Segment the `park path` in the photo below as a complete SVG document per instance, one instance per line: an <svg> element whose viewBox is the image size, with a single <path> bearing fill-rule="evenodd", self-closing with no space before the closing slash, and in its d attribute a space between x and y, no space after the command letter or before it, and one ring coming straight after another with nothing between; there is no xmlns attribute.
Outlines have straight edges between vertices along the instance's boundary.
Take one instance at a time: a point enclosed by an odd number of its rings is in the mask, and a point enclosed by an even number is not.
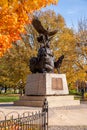
<svg viewBox="0 0 87 130"><path fill-rule="evenodd" d="M87 130L87 126L51 126L53 127L49 127L49 130Z"/></svg>
<svg viewBox="0 0 87 130"><path fill-rule="evenodd" d="M74 106L61 107L57 108L50 108L49 113L49 125L53 125L58 126L56 125L60 126L62 125L63 126L81 126L86 125L87 127L87 104L80 104L82 105Z"/></svg>

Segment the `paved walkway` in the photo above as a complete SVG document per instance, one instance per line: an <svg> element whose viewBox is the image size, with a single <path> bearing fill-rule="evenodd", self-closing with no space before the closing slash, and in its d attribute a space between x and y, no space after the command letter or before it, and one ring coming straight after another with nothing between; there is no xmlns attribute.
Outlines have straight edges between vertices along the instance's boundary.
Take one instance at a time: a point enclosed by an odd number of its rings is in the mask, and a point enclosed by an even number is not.
<svg viewBox="0 0 87 130"><path fill-rule="evenodd" d="M57 108L50 108L49 113L49 124L51 125L53 125L58 126L56 125L63 126L81 126L86 125L87 127L87 105L85 104L80 104L82 105L74 106L63 107Z"/></svg>
<svg viewBox="0 0 87 130"><path fill-rule="evenodd" d="M49 130L87 130L87 104L82 104L78 106L59 107L57 108L49 108ZM2 113L2 110L5 114L6 115L11 112L13 111L13 113L19 112L17 113L22 114L26 111L31 113L32 111L36 111L41 110L41 108L25 107L14 106L12 103L1 103L0 106L0 119L1 121L4 117Z"/></svg>
<svg viewBox="0 0 87 130"><path fill-rule="evenodd" d="M14 106L12 102L8 103L10 102L6 103L0 103L0 120L4 120L6 115L8 118L9 119L12 115L17 118L19 113L20 116L23 116L23 112L24 114L25 112L30 114L30 113L34 112L39 111L42 109L40 108L29 107L19 106Z"/></svg>
<svg viewBox="0 0 87 130"><path fill-rule="evenodd" d="M56 126L52 127L49 127L49 130L87 130L87 127L85 126Z"/></svg>

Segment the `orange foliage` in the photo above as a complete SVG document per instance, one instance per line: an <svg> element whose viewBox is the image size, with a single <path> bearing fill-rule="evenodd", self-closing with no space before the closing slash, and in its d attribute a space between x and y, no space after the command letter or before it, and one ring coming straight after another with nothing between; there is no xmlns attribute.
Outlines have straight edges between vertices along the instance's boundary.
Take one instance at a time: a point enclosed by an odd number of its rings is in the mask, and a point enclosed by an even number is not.
<svg viewBox="0 0 87 130"><path fill-rule="evenodd" d="M38 0L8 0L10 1L6 0L0 0L0 56L2 56L6 51L6 50L10 48L11 46L12 41L14 41L20 39L20 33L24 33L24 25L27 23L31 23L31 18L29 14L33 13L35 10L39 10L41 7L45 7L46 5L55 4L56 4L58 0L42 0L44 1Z"/></svg>

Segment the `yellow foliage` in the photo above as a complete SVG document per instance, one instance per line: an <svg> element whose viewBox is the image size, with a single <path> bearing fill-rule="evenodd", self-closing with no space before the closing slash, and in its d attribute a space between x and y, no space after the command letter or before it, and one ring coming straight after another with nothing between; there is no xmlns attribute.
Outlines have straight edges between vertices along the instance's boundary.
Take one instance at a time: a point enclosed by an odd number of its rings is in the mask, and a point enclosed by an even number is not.
<svg viewBox="0 0 87 130"><path fill-rule="evenodd" d="M0 0L0 7L3 7L4 8L8 6L8 0Z"/></svg>

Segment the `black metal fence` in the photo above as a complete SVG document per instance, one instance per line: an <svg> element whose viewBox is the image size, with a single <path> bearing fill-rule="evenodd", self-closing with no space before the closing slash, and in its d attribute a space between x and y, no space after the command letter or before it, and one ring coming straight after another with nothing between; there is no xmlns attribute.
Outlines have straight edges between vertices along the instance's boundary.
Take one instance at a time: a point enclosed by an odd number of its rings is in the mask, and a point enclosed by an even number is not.
<svg viewBox="0 0 87 130"><path fill-rule="evenodd" d="M17 112L14 112L14 115L12 111L11 113L10 113L5 116L5 114L4 116L5 119L1 121L0 122L0 130L48 130L48 103L46 99L45 98L44 104L42 108L42 111L37 112L33 112L31 115L30 112L26 112L22 114L24 115L20 116ZM9 114L13 114L13 115L10 116L10 120L9 118L8 120ZM17 117L15 117L13 116L17 114ZM2 111L3 115L4 113Z"/></svg>

